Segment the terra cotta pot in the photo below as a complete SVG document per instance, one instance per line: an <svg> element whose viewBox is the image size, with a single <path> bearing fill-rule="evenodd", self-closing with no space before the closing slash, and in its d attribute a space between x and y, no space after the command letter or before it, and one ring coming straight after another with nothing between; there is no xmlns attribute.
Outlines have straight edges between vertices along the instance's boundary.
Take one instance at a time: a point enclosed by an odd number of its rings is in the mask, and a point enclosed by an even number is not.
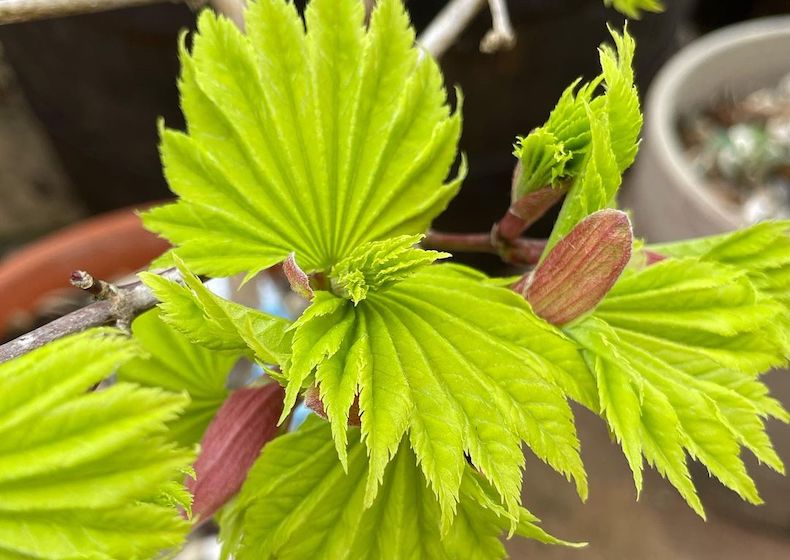
<svg viewBox="0 0 790 560"><path fill-rule="evenodd" d="M30 322L30 318L48 295L61 290L71 290L78 296L81 292L69 287L68 279L72 271L79 269L87 270L97 278L108 279L117 279L144 267L169 247L166 242L144 229L137 214L131 209L122 209L92 218L49 235L6 256L0 263L0 339L8 338L13 328Z"/></svg>

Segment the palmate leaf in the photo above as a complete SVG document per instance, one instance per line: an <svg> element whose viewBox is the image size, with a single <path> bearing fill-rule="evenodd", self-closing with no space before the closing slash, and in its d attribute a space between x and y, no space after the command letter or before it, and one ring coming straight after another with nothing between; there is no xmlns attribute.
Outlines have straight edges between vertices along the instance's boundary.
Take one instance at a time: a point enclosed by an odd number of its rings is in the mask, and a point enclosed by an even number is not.
<svg viewBox="0 0 790 560"><path fill-rule="evenodd" d="M785 309L759 292L744 272L723 264L689 258L671 259L624 275L591 316L565 329L584 349L585 358L598 383L601 411L621 445L633 471L638 491L641 487L642 455L669 479L696 512L704 514L688 472L686 454L700 461L724 484L752 503L760 503L758 492L739 455L743 445L761 461L782 473L784 468L764 430L764 417L774 417L787 421L788 415L777 401L769 397L767 388L756 378L761 371L785 362L789 349L773 324Z"/></svg>
<svg viewBox="0 0 790 560"><path fill-rule="evenodd" d="M316 383L333 428L333 434L342 463L346 464L346 419L355 395L359 395L362 437L371 458L365 500L368 505L374 501L386 467L406 433L432 489L438 495L444 520L448 523L456 509L465 463L465 451L490 480L511 513L517 511L521 485L521 441L526 441L536 454L560 472L575 479L580 495L586 496L586 479L579 455L572 414L558 383L574 394L590 390L573 375L589 375L572 341L534 315L524 299L510 290L487 283L484 276L453 264L424 266L405 280L370 294L357 304L327 292L317 292L313 303L295 325L293 362L287 372L286 415L301 388Z"/></svg>
<svg viewBox="0 0 790 560"><path fill-rule="evenodd" d="M180 545L189 527L170 503L183 497L183 489L173 486L193 459L193 453L175 446L165 435L165 423L173 420L188 402L184 396L124 383L94 392L85 392L137 353L133 341L107 328L65 338L0 366L0 496L0 557L19 560L91 558L112 560L154 557L158 551Z"/></svg>
<svg viewBox="0 0 790 560"><path fill-rule="evenodd" d="M689 240L648 246L649 250L665 255L677 257L697 257L703 260L731 265L745 271L754 284L760 291L790 307L790 219L764 222L735 232Z"/></svg>
<svg viewBox="0 0 790 560"><path fill-rule="evenodd" d="M144 214L145 226L173 241L179 254L196 273L220 276L241 272L254 273L283 260L292 251L306 272L327 270L361 244L398 235L422 233L457 191L461 178L443 183L454 160L460 129L460 113L450 114L439 70L432 58L420 55L414 44L414 34L400 0L378 1L367 30L364 25L364 9L358 0L312 0L306 10L306 28L293 4L280 0L260 0L250 3L245 16L247 35L242 34L231 22L206 11L200 16L191 54L182 46L181 98L189 132L162 129L162 160L170 187L181 199L176 203Z"/></svg>
<svg viewBox="0 0 790 560"><path fill-rule="evenodd" d="M463 468L459 514L445 536L440 532L440 508L417 465L415 456L406 442L402 443L385 473L380 492L369 508L365 507L367 460L358 429L351 429L347 470L341 467L331 443L329 425L313 416L298 431L279 438L267 446L252 469L239 497L223 520L223 555L232 554L239 560L277 558L282 560L307 558L341 560L421 558L456 560L505 558L505 552L499 538L510 523L509 514L499 504L495 494L469 465ZM519 508L516 533L549 543L571 545L550 536L537 526L538 520L523 508Z"/></svg>
<svg viewBox="0 0 790 560"><path fill-rule="evenodd" d="M150 387L157 387L176 393L187 392L191 400L183 414L169 424L171 437L180 444L189 447L199 443L207 426L228 395L226 383L229 372L240 356L236 353L212 351L191 342L161 319L159 310L153 310L142 315L133 321L132 330L134 338L145 351L146 355L134 358L121 366L117 373L118 380Z"/></svg>
<svg viewBox="0 0 790 560"><path fill-rule="evenodd" d="M185 283L180 284L155 274L144 272L140 273L140 278L151 290L159 301L160 318L192 342L218 352L225 351L240 353L249 353L252 347L256 355L264 364L282 364L287 362L290 355L291 336L288 331L290 324L288 320L224 299L213 293L193 274L189 271L181 259L176 256L174 261Z"/></svg>

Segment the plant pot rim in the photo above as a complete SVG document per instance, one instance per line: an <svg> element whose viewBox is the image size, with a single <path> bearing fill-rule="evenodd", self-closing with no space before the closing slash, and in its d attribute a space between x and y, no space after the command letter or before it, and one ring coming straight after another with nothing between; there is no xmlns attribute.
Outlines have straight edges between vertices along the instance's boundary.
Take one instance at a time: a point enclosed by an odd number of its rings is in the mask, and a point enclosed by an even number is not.
<svg viewBox="0 0 790 560"><path fill-rule="evenodd" d="M725 55L729 52L746 49L761 43L771 42L777 39L786 39L790 44L790 14L761 18L737 24L709 33L694 41L680 51L661 69L648 93L645 105L645 138L655 149L657 159L670 176L701 203L701 208L716 222L725 224L727 229L735 229L745 225L738 206L722 199L693 168L683 148L677 131L678 99L688 77L694 75L711 60ZM790 58L788 58L788 71L790 71Z"/></svg>

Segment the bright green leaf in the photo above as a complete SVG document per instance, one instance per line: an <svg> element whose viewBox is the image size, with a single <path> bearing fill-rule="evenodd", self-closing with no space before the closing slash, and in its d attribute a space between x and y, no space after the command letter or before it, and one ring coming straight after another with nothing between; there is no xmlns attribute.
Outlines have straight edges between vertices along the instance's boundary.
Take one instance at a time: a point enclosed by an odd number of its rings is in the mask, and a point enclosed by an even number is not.
<svg viewBox="0 0 790 560"><path fill-rule="evenodd" d="M750 331L777 312L777 306L771 302L761 300L753 285L746 275L731 267L689 259L669 259L632 274L624 275L607 295L606 299L597 308L596 315L613 324L624 327L635 327L644 332L651 332L681 342L685 334L708 333L727 337Z"/></svg>
<svg viewBox="0 0 790 560"><path fill-rule="evenodd" d="M222 298L212 293L176 256L175 263L185 283L181 284L151 273L140 273L141 279L152 291L160 301L161 319L185 336L192 342L216 351L248 352L252 348L263 363L278 364L287 362L290 352L289 321Z"/></svg>
<svg viewBox="0 0 790 560"><path fill-rule="evenodd" d="M357 305L326 292L317 292L313 304L295 324L293 363L288 375L286 412L293 403L300 388L317 382L334 430L340 453L344 459L345 422L354 394L359 394L363 439L369 452L371 466L366 494L367 503L373 502L387 465L407 433L425 475L440 502L445 521L451 519L457 504L466 452L496 488L511 513L517 510L521 485L521 441L526 441L536 454L559 471L575 478L580 495L586 495L586 479L579 455L572 414L558 383L582 395L586 381L573 377L580 372L589 376L575 345L549 325L534 316L525 300L510 290L494 286L464 268L451 265L433 265L417 270L413 275L381 292L372 292Z"/></svg>
<svg viewBox="0 0 790 560"><path fill-rule="evenodd" d="M566 329L585 349L585 357L597 376L602 412L622 446L634 473L638 489L641 485L641 454L665 476L697 512L704 515L686 466L686 455L700 461L724 484L752 503L761 503L757 490L740 457L741 446L750 450L762 462L783 473L784 468L765 431L764 418L772 416L787 421L788 415L778 402L768 396L767 388L755 377L766 368L785 363L787 350L773 323L786 309L757 290L746 273L726 264L690 258L668 259L651 266L627 272L615 286L591 316Z"/></svg>
<svg viewBox="0 0 790 560"><path fill-rule="evenodd" d="M173 480L182 479L194 454L175 446L165 434L165 423L172 421L188 403L184 396L124 383L90 393L89 389L113 372L114 368L137 355L134 342L111 330L103 328L64 338L0 366L0 509L0 557L19 560L91 558L111 560L155 557L158 551L180 545L189 527L174 507L159 504L184 500L183 492L174 489Z"/></svg>
<svg viewBox="0 0 790 560"><path fill-rule="evenodd" d="M678 242L654 245L649 245L647 249L665 255L677 257L698 257L703 260L717 262L734 266L745 271L753 282L761 291L790 305L790 219L764 222L735 232Z"/></svg>
<svg viewBox="0 0 790 560"><path fill-rule="evenodd" d="M642 386L638 377L624 358L620 356L616 344L616 337L605 323L594 318L581 321L581 326L572 327L568 331L580 344L584 349L583 354L590 370L595 376L599 394L599 411L606 420L622 448L634 476L637 493L642 489L642 465L640 422L642 395Z"/></svg>
<svg viewBox="0 0 790 560"><path fill-rule="evenodd" d="M238 560L277 558L282 560L307 558L341 560L420 558L456 560L505 558L505 552L498 538L510 524L507 513L498 502L496 495L468 465L463 468L459 514L446 535L442 537L439 505L416 463L416 457L406 442L402 442L384 475L380 492L369 508L365 508L367 469L366 452L358 429L350 429L347 472L340 466L331 442L330 427L313 416L299 431L279 438L267 446L252 470L237 500L226 515L224 553L233 553ZM571 545L545 534L536 524L538 519L519 507L519 532L549 543Z"/></svg>
<svg viewBox="0 0 790 560"><path fill-rule="evenodd" d="M170 436L184 446L190 446L199 443L207 426L228 395L226 383L229 372L238 359L238 353L213 351L191 342L161 319L159 310L153 310L137 318L132 325L133 337L148 354L131 360L119 368L117 375L119 380L151 387L159 387L172 392L187 392L190 397L190 402L183 414L170 424Z"/></svg>
<svg viewBox="0 0 790 560"><path fill-rule="evenodd" d="M245 14L246 36L229 21L206 10L200 17L191 53L181 46L182 73L179 85L188 131L161 130L164 171L172 190L180 197L179 202L145 213L146 226L177 244L177 252L196 273L221 276L239 272L255 273L285 259L292 250L305 271L327 270L364 243L400 235L422 233L456 193L462 177L443 184L455 157L460 128L460 113L450 114L440 72L432 58L420 55L401 0L379 0L367 28L364 24L364 10L358 0L312 0L305 11L306 27L293 4L280 0L259 0L250 4Z"/></svg>

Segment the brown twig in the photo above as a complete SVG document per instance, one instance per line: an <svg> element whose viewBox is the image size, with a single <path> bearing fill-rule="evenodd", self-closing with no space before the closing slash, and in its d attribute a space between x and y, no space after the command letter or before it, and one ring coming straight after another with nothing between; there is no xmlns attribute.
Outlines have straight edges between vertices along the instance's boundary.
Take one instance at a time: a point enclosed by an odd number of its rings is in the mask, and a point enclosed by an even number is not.
<svg viewBox="0 0 790 560"><path fill-rule="evenodd" d="M538 262L546 244L546 239L518 238L509 243L501 243L490 233L452 233L430 230L422 242L426 248L444 250L452 252L474 252L498 255L504 261L510 264L521 266L533 265Z"/></svg>
<svg viewBox="0 0 790 560"><path fill-rule="evenodd" d="M30 21L49 18L61 17L85 13L91 13L164 2L166 0L1 0L0 5L0 24ZM182 0L168 0L174 3L180 3Z"/></svg>
<svg viewBox="0 0 790 560"><path fill-rule="evenodd" d="M127 327L135 317L155 306L159 302L152 292L141 282L137 281L123 286L113 287L114 293L109 293L107 297L53 321L0 346L0 363L4 362L24 354L62 337L83 331L89 328L111 324ZM162 276L171 280L180 281L181 277L175 267L161 272ZM85 288L88 292L93 288Z"/></svg>
<svg viewBox="0 0 790 560"><path fill-rule="evenodd" d="M83 290L89 293L99 300L108 299L117 294L117 287L105 281L95 279L89 272L78 270L73 272L70 278L70 282L73 286Z"/></svg>
<svg viewBox="0 0 790 560"><path fill-rule="evenodd" d="M480 46L481 51L488 54L493 53L499 50L508 50L514 47L516 43L516 36L510 18L506 2L506 0L488 0L490 9L492 16L492 28L486 34L481 41Z"/></svg>
<svg viewBox="0 0 790 560"><path fill-rule="evenodd" d="M500 49L511 48L515 43L515 34L511 25L505 0L450 0L435 17L419 36L417 41L429 54L438 59L452 46L467 27L488 2L492 13L493 26L483 39L480 47L483 52L492 53Z"/></svg>

